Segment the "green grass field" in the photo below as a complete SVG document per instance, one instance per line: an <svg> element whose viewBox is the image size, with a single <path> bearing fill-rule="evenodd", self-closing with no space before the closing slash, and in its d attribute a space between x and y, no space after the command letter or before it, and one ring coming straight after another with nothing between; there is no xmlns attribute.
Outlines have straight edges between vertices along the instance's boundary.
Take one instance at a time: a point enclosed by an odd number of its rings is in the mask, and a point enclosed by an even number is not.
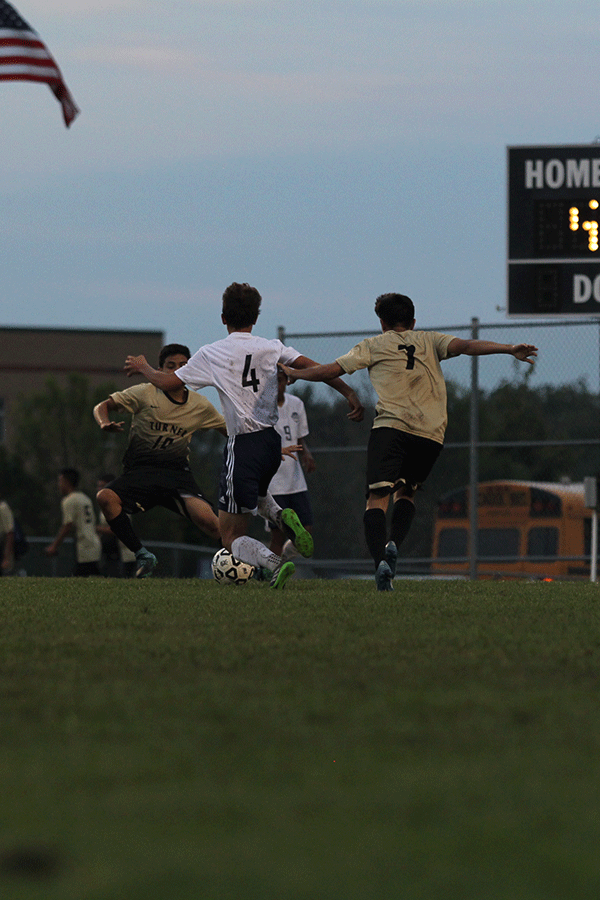
<svg viewBox="0 0 600 900"><path fill-rule="evenodd" d="M140 581L16 578L0 582L0 897L31 900L384 900L563 900L598 899L600 886L600 587L590 584L397 581L393 594L380 594L369 581L293 581L279 594L256 582L240 589L191 579Z"/></svg>

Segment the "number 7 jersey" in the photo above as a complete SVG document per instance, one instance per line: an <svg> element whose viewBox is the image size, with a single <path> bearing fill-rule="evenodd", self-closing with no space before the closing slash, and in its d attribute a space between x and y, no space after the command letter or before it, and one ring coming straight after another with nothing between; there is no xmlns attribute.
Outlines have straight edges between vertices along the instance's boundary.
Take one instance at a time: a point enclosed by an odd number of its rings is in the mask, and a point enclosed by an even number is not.
<svg viewBox="0 0 600 900"><path fill-rule="evenodd" d="M277 397L277 366L279 362L289 365L302 354L276 339L271 340L256 336L249 332L232 332L228 337L200 348L185 365L176 371L177 376L189 387L195 389L212 386L218 390L229 436L255 432L274 426L278 420Z"/></svg>
<svg viewBox="0 0 600 900"><path fill-rule="evenodd" d="M447 420L447 397L445 381L439 361L448 358L448 347L455 336L434 332L389 330L373 337L365 339L336 361L347 375L366 367L378 400L373 427L390 427L443 443Z"/></svg>

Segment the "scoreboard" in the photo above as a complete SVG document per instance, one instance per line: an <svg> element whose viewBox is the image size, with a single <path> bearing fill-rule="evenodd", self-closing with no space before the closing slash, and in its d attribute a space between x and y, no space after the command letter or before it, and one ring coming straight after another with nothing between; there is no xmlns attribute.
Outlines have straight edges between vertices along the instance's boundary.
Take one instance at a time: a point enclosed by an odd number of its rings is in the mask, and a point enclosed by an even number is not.
<svg viewBox="0 0 600 900"><path fill-rule="evenodd" d="M600 211L600 145L508 147L508 316L532 315L545 316L600 315L600 256L599 233Z"/></svg>

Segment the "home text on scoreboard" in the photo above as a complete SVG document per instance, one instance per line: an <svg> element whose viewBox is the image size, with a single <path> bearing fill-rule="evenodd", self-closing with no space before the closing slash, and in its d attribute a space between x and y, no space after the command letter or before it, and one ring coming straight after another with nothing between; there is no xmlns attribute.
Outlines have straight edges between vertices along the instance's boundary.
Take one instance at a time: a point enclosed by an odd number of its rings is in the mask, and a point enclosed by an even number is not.
<svg viewBox="0 0 600 900"><path fill-rule="evenodd" d="M508 316L532 315L545 316L600 315L600 143L591 145L508 147Z"/></svg>

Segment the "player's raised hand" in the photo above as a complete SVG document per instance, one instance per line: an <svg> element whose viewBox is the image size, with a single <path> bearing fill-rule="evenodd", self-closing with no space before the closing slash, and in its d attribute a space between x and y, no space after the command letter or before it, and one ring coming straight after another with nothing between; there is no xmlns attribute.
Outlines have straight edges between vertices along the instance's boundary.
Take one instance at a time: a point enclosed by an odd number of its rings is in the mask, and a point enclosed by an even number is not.
<svg viewBox="0 0 600 900"><path fill-rule="evenodd" d="M111 432L124 432L124 421L118 422L109 421L111 422L104 423L100 426L102 431Z"/></svg>
<svg viewBox="0 0 600 900"><path fill-rule="evenodd" d="M124 369L128 377L140 373L144 367L148 365L146 358L142 355L138 356L127 356L126 359Z"/></svg>
<svg viewBox="0 0 600 900"><path fill-rule="evenodd" d="M519 345L514 345L512 353L515 358L521 361L524 361L530 364L533 364L536 357L538 348L536 346L528 344L517 344Z"/></svg>

